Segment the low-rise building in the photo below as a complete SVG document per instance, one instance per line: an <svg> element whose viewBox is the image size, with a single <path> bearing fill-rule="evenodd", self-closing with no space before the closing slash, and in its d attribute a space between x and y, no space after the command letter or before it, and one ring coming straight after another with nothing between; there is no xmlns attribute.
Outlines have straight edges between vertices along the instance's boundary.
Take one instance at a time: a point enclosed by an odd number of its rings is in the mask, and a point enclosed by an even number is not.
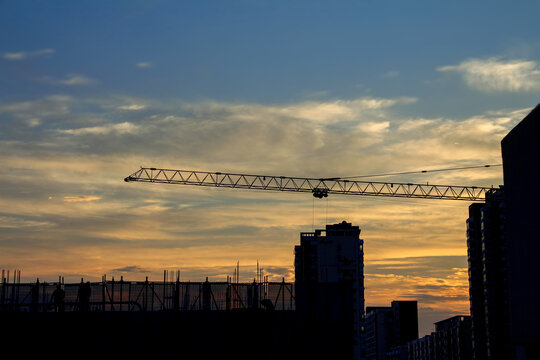
<svg viewBox="0 0 540 360"><path fill-rule="evenodd" d="M472 360L471 320L470 316L455 316L435 323L436 330L432 334L408 343L408 360Z"/></svg>

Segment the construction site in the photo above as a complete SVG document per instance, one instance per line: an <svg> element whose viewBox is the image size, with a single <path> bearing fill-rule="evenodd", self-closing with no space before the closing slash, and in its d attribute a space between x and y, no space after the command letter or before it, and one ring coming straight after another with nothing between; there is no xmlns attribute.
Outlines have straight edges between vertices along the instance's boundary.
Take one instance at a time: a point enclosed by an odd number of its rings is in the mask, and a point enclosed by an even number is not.
<svg viewBox="0 0 540 360"><path fill-rule="evenodd" d="M20 272L15 272L10 283L5 270L0 288L0 335L6 345L20 349L31 339L33 346L24 350L29 357L50 358L66 358L83 354L85 358L108 358L112 357L137 358L144 356L157 359L174 358L186 354L198 354L203 357L266 358L291 358L301 356L309 349L314 357L335 354L337 345L344 356L349 357L352 350L351 321L345 318L314 317L309 313L295 311L294 283L261 281L249 283L231 282L181 282L178 277L172 281L128 281L103 278L101 282L64 283L61 277L58 282L20 283Z"/></svg>
<svg viewBox="0 0 540 360"><path fill-rule="evenodd" d="M124 281L123 276L119 281L107 280L105 276L101 282L86 282L82 279L80 283L64 283L61 277L57 283L38 282L30 283L21 283L17 280L20 273L15 272L15 282L10 282L4 275L0 290L0 312L7 312L123 312L188 311L202 310L207 311L263 310L280 311L295 311L294 292L294 284L286 282L271 282L267 281L247 283L231 282L190 282L181 282L178 278L174 281L155 282L146 280L141 282L133 281Z"/></svg>

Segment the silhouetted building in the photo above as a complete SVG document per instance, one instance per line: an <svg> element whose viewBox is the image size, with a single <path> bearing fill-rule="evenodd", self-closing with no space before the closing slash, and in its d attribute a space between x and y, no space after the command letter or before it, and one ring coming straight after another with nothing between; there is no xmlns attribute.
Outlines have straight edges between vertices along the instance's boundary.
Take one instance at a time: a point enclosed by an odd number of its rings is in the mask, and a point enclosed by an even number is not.
<svg viewBox="0 0 540 360"><path fill-rule="evenodd" d="M393 346L398 346L407 345L408 342L418 338L418 320L417 301L392 301L391 307L392 307L394 321L393 332L394 341L393 342Z"/></svg>
<svg viewBox="0 0 540 360"><path fill-rule="evenodd" d="M483 264L482 239L482 213L481 209L487 205L476 203L469 206L469 217L467 220L467 244L468 260L469 290L470 310L472 326L472 337L473 355L472 359L477 360L483 360L487 359L486 333L484 295Z"/></svg>
<svg viewBox="0 0 540 360"><path fill-rule="evenodd" d="M432 334L408 343L408 360L470 360L472 356L471 325L471 320L469 316L455 316L435 323L436 330Z"/></svg>
<svg viewBox="0 0 540 360"><path fill-rule="evenodd" d="M260 283L219 282L141 281L112 281L69 283L8 283L4 277L0 283L0 339L5 347L2 358L8 358L9 346L20 358L37 359L107 358L124 359L173 359L193 354L202 359L334 359L353 359L352 319L346 320L311 317L295 310L293 283L264 281Z"/></svg>
<svg viewBox="0 0 540 360"><path fill-rule="evenodd" d="M366 310L364 343L365 341L365 357L369 360L386 360L386 352L393 346L393 327L394 323L393 318L393 312L391 307L367 307Z"/></svg>
<svg viewBox="0 0 540 360"><path fill-rule="evenodd" d="M467 235L470 305L472 321L474 360L491 359L508 359L508 306L506 248L506 240L504 232L505 221L504 200L504 189L492 189L486 193L486 202L482 204L472 204L469 208L469 218L467 222Z"/></svg>
<svg viewBox="0 0 540 360"><path fill-rule="evenodd" d="M407 343L418 338L418 322L417 301L393 301L390 307L367 307L366 311L364 340L366 352L366 359L373 360L382 360L390 358L395 359L407 358Z"/></svg>
<svg viewBox="0 0 540 360"><path fill-rule="evenodd" d="M464 360L471 359L472 355L471 328L471 321L470 316L455 316L435 323L436 330L434 335L437 360Z"/></svg>
<svg viewBox="0 0 540 360"><path fill-rule="evenodd" d="M317 320L306 322L296 311L268 311L247 309L249 310L217 311L191 310L185 311L136 311L42 312L38 313L22 312L0 312L0 335L4 346L2 358L43 359L175 359L193 356L200 359L290 359L352 359L352 348L347 350L351 343L343 339L349 332L339 323L327 323ZM18 354L9 357L8 352Z"/></svg>
<svg viewBox="0 0 540 360"><path fill-rule="evenodd" d="M427 335L421 338L412 341L408 343L408 360L431 360L436 359L435 344L435 333L430 334L432 335Z"/></svg>
<svg viewBox="0 0 540 360"><path fill-rule="evenodd" d="M386 360L408 360L408 349L407 345L403 345L399 346L396 346L389 350L386 354Z"/></svg>
<svg viewBox="0 0 540 360"><path fill-rule="evenodd" d="M507 219L506 227L507 245L509 321L509 333L511 344L512 356L518 359L540 359L540 296L540 288L537 284L540 277L540 230L538 223L540 216L540 104L528 114L501 142L502 148Z"/></svg>
<svg viewBox="0 0 540 360"><path fill-rule="evenodd" d="M362 333L364 314L363 240L359 239L360 227L344 222L332 225L326 225L326 230L318 229L313 232L301 233L300 245L295 247L295 273L296 305L297 311L311 314L316 318L327 318L331 320L351 320L354 346L354 359L363 358Z"/></svg>

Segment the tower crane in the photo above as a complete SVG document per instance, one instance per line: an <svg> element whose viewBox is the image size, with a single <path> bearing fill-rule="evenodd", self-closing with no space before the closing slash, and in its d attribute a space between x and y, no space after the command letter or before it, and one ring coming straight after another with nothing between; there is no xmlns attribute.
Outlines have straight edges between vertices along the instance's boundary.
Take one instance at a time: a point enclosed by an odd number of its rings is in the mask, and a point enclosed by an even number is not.
<svg viewBox="0 0 540 360"><path fill-rule="evenodd" d="M312 193L314 197L321 198L326 197L330 194L375 196L448 200L484 201L486 192L492 189L488 187L422 184L414 183L386 182L351 180L344 178L318 178L298 177L219 172L213 172L190 170L168 169L148 167L142 167L124 179L127 182L137 181L142 182L229 188L275 191Z"/></svg>

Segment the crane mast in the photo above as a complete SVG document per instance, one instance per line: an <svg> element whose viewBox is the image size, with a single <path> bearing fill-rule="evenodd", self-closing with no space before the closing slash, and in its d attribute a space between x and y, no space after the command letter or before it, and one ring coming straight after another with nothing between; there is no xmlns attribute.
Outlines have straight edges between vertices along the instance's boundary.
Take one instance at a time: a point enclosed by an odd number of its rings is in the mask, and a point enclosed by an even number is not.
<svg viewBox="0 0 540 360"><path fill-rule="evenodd" d="M143 182L230 188L260 190L288 192L302 192L312 193L314 197L321 198L326 197L331 194L375 196L450 200L485 201L485 193L492 188L486 187L445 185L391 182L362 181L337 178L312 178L281 176L245 174L239 173L212 172L189 170L183 170L142 167L124 179L127 182L137 181Z"/></svg>

